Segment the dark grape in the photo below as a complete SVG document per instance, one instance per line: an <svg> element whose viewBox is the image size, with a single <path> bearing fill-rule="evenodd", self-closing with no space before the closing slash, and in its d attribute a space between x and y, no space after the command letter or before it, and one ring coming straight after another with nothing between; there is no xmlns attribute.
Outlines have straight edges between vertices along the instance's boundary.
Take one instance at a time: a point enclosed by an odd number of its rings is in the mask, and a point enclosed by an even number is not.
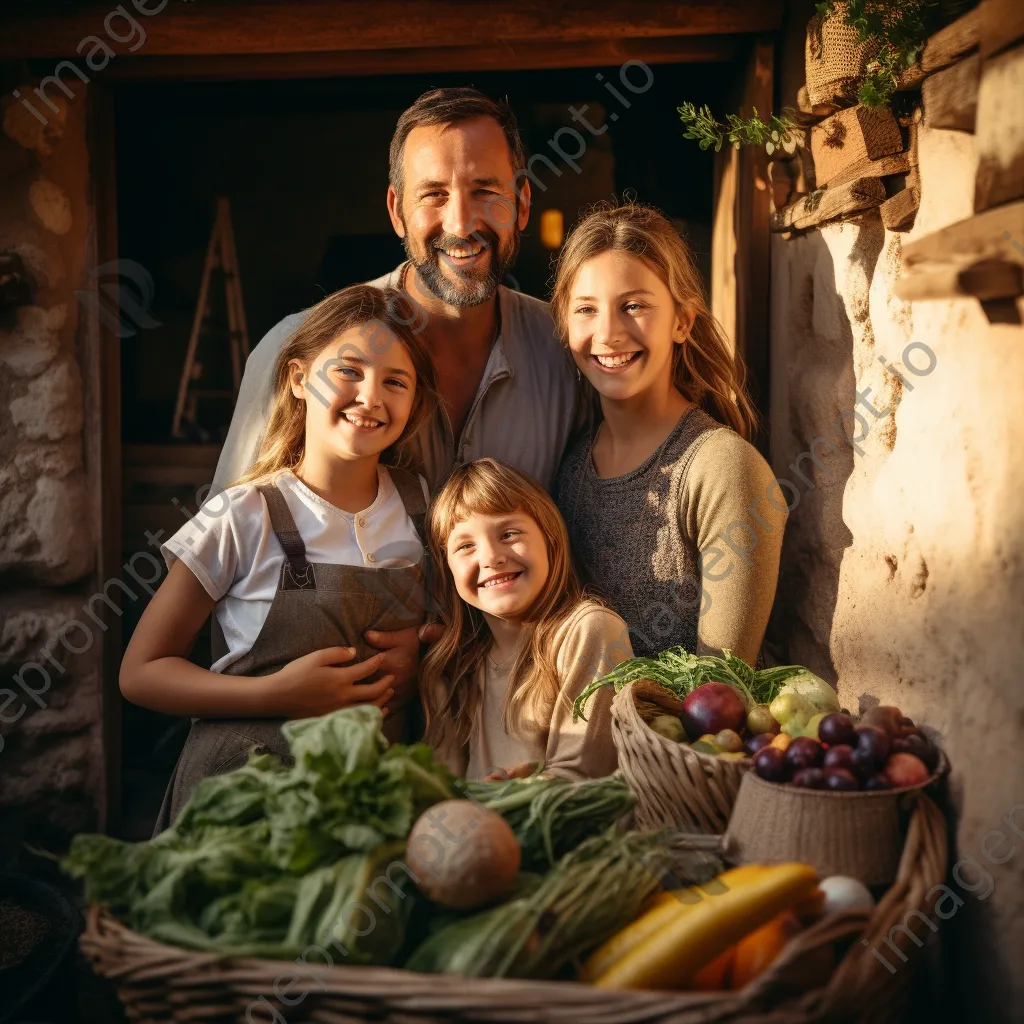
<svg viewBox="0 0 1024 1024"><path fill-rule="evenodd" d="M821 741L831 746L842 744L854 746L857 741L853 720L850 716L842 713L833 713L826 716L819 725L818 735Z"/></svg>
<svg viewBox="0 0 1024 1024"><path fill-rule="evenodd" d="M768 781L783 782L789 778L789 767L786 762L785 753L780 749L769 746L759 750L754 759L754 769L760 777Z"/></svg>
<svg viewBox="0 0 1024 1024"><path fill-rule="evenodd" d="M774 737L772 733L763 733L750 737L746 742L746 748L749 754L753 755L771 743Z"/></svg>
<svg viewBox="0 0 1024 1024"><path fill-rule="evenodd" d="M821 766L823 753L822 745L811 737L799 737L792 740L786 751L786 759L793 769L797 770Z"/></svg>
<svg viewBox="0 0 1024 1024"><path fill-rule="evenodd" d="M824 768L836 767L854 771L854 763L852 759L853 747L846 744L838 744L829 747L825 752L822 764Z"/></svg>
<svg viewBox="0 0 1024 1024"><path fill-rule="evenodd" d="M825 785L825 777L821 768L815 767L806 767L796 772L793 777L792 781L794 785L806 788L817 789L822 789Z"/></svg>
<svg viewBox="0 0 1024 1024"><path fill-rule="evenodd" d="M823 771L826 787L833 790L842 791L851 791L860 789L860 784L856 776L851 772L842 768L830 768Z"/></svg>
<svg viewBox="0 0 1024 1024"><path fill-rule="evenodd" d="M888 790L892 788L890 779L883 773L879 773L866 779L863 785L863 790L874 791Z"/></svg>

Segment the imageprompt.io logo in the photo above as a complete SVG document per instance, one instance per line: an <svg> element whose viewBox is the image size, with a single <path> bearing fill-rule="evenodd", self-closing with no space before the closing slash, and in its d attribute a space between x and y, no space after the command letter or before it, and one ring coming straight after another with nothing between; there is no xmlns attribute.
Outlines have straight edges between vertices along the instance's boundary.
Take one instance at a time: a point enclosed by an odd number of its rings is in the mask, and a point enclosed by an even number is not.
<svg viewBox="0 0 1024 1024"><path fill-rule="evenodd" d="M88 279L97 283L94 290L79 290L74 292L77 299L108 329L115 332L120 338L131 337L140 331L161 326L161 322L153 316L149 309L155 290L152 275L139 263L129 259L116 259L100 265L92 271Z"/></svg>

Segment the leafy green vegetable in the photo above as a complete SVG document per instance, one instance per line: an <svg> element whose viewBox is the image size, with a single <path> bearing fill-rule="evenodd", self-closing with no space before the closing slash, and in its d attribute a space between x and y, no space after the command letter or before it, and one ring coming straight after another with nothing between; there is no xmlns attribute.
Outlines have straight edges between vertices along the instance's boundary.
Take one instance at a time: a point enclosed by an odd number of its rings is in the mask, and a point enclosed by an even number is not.
<svg viewBox="0 0 1024 1024"><path fill-rule="evenodd" d="M817 712L831 713L840 711L840 703L836 690L824 680L805 668L799 673L793 675L787 679L780 692L784 693L788 692L797 693L811 702Z"/></svg>
<svg viewBox="0 0 1024 1024"><path fill-rule="evenodd" d="M698 140L701 149L705 150L713 146L715 152L719 152L726 140L738 149L743 145L765 145L768 155L772 154L776 148L784 148L788 152L795 150L796 140L791 131L796 127L792 108L786 108L779 114L770 114L767 122L761 119L756 107L752 108L752 117L744 119L735 114L727 114L727 124L722 124L716 120L708 106L696 107L692 102L685 102L676 109L682 122L688 126L682 137Z"/></svg>
<svg viewBox="0 0 1024 1024"><path fill-rule="evenodd" d="M661 887L664 874L671 870L673 886L699 883L717 875L723 867L718 859L707 853L673 850L668 833L607 833L591 838L561 859L545 876L537 888L490 909L455 922L431 935L413 954L405 965L411 970L479 977L515 977L548 978L637 917L648 898Z"/></svg>
<svg viewBox="0 0 1024 1024"><path fill-rule="evenodd" d="M427 746L386 745L378 708L358 707L282 726L296 763L287 768L271 755L254 756L240 770L202 780L174 826L149 842L130 844L99 835L76 835L63 865L68 874L84 879L86 899L103 903L132 928L161 941L228 954L290 957L335 935L353 962L387 963L401 945L406 910L407 871L401 861L406 838L416 817L431 804L456 796L451 774ZM381 910L364 938L350 928L366 931L366 922L346 921L342 911L357 904Z"/></svg>
<svg viewBox="0 0 1024 1024"><path fill-rule="evenodd" d="M524 869L545 870L587 838L602 832L633 807L636 798L623 777L617 773L606 777L580 781L534 777L500 782L465 781L455 784L466 795L500 814L508 822L520 844Z"/></svg>
<svg viewBox="0 0 1024 1024"><path fill-rule="evenodd" d="M657 682L682 699L703 683L714 681L733 686L740 694L748 710L756 704L769 704L786 680L807 670L800 666L778 666L757 670L725 649L722 657L691 654L679 645L668 649L651 658L636 658L624 661L609 673L588 685L573 704L574 721L583 716L586 704L594 693L603 686L612 685L617 694L628 683L643 679Z"/></svg>

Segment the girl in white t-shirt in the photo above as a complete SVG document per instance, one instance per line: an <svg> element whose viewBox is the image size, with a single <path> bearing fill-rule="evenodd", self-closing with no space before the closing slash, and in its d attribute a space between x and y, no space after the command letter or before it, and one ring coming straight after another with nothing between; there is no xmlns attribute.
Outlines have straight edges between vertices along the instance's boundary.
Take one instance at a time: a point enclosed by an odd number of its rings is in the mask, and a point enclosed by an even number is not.
<svg viewBox="0 0 1024 1024"><path fill-rule="evenodd" d="M371 655L362 638L367 629L390 630L419 625L425 615L423 526L428 494L423 479L395 465L402 447L436 408L433 370L424 342L407 327L416 318L399 292L360 285L334 293L313 307L277 357L274 406L252 471L204 507L161 548L170 570L134 631L121 667L120 682L124 697L142 706L195 719L162 809L157 831L172 822L201 778L241 766L253 746L286 756L281 720L314 716L355 704L383 705L393 697L392 675L373 680L384 654ZM199 630L212 611L224 637L210 670L189 662L186 657Z"/></svg>

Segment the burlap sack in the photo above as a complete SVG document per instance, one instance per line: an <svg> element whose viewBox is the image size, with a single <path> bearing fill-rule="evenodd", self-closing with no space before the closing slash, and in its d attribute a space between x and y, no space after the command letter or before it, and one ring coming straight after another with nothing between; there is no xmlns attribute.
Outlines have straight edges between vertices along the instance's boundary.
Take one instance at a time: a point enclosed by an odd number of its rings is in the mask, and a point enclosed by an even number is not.
<svg viewBox="0 0 1024 1024"><path fill-rule="evenodd" d="M847 4L837 3L833 14L826 17L816 13L808 25L805 50L805 67L808 98L811 105L834 103L845 105L856 103L858 89L868 64L878 52L878 42L872 39L859 44L857 30L845 22Z"/></svg>

